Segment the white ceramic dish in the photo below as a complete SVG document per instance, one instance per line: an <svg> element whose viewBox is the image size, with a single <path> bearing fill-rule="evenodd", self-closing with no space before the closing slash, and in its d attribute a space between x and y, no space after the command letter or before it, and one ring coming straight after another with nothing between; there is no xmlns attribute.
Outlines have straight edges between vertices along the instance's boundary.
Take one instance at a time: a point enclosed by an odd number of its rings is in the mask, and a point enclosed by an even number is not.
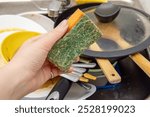
<svg viewBox="0 0 150 117"><path fill-rule="evenodd" d="M41 33L45 33L47 32L42 26L35 22L27 18L21 17L23 16L13 15L0 15L0 43L9 35L15 32L25 30L37 32ZM2 65L3 67L4 63L3 60L0 60L3 63L1 64L0 65ZM0 59L2 59L1 57Z"/></svg>
<svg viewBox="0 0 150 117"><path fill-rule="evenodd" d="M42 27L44 26L42 26L38 23L34 22L36 21L31 20L31 19L16 15L1 15L0 18L0 43L2 42L4 38L8 36L8 35L18 31L26 30L31 31L43 33L45 33L48 31ZM43 21L45 21L44 19Z"/></svg>
<svg viewBox="0 0 150 117"><path fill-rule="evenodd" d="M50 31L52 30L54 25L54 21L53 21L49 18L43 15L41 15L37 13L29 12L24 12L26 13L17 14L19 15L34 21L42 26L45 30Z"/></svg>
<svg viewBox="0 0 150 117"><path fill-rule="evenodd" d="M24 29L29 31L33 31L42 33L46 33L47 32L42 26L35 22L27 18L21 16L15 15L0 15L0 30L11 29L15 28Z"/></svg>

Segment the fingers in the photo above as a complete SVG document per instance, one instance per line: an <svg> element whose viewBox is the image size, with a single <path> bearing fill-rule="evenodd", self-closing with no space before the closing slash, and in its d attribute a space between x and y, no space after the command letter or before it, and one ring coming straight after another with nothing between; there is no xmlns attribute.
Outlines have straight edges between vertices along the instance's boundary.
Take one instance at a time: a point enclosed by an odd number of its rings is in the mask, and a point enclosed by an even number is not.
<svg viewBox="0 0 150 117"><path fill-rule="evenodd" d="M42 38L37 41L37 44L39 44L39 46L43 46L41 47L47 51L49 51L56 42L65 34L68 28L67 20L65 20L61 22L53 31L46 34L42 36Z"/></svg>
<svg viewBox="0 0 150 117"><path fill-rule="evenodd" d="M43 67L44 67L44 70L48 79L51 79L59 75L61 72L60 70L48 61L46 62L45 63Z"/></svg>
<svg viewBox="0 0 150 117"><path fill-rule="evenodd" d="M51 79L59 75L60 74L60 70L58 68L54 67L51 69L51 73L53 74L53 77L50 77Z"/></svg>
<svg viewBox="0 0 150 117"><path fill-rule="evenodd" d="M77 57L75 60L75 62L79 62L80 58L81 57Z"/></svg>

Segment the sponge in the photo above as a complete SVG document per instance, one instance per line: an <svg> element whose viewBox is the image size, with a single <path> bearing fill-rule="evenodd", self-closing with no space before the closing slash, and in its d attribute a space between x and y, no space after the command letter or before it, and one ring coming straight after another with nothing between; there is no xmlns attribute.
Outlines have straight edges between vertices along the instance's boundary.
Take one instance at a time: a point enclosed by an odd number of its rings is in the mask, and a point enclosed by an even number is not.
<svg viewBox="0 0 150 117"><path fill-rule="evenodd" d="M92 21L84 14L73 28L61 39L57 42L56 43L52 48L49 53L48 56L49 61L52 63L62 71L67 72L70 67L76 58L82 54L85 49L89 48L89 46L99 39L101 37L101 33L100 31Z"/></svg>

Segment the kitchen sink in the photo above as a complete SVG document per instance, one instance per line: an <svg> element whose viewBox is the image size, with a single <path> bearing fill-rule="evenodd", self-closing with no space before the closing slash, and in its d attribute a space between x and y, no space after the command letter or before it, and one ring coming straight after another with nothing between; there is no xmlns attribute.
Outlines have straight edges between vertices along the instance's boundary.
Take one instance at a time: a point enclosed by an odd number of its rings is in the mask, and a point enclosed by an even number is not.
<svg viewBox="0 0 150 117"><path fill-rule="evenodd" d="M20 2L21 1L15 1L15 0L12 2L9 1L13 1L11 0L8 1L10 2L1 2L0 0L0 14L18 14L23 12L34 11L39 11L39 10L34 3L28 0L24 0ZM48 2L46 1L43 3L41 4L48 4ZM39 2L40 4L40 1Z"/></svg>
<svg viewBox="0 0 150 117"><path fill-rule="evenodd" d="M42 7L46 8L43 10L46 10L49 4L49 2L52 0L0 0L0 12L1 16L3 14L18 14L24 12L35 11L39 11L41 7ZM109 0L112 1L118 4L129 5L140 9L142 8L141 5L140 5L138 0ZM71 4L74 5L75 5L75 4L74 0L71 0Z"/></svg>
<svg viewBox="0 0 150 117"><path fill-rule="evenodd" d="M52 0L32 0L33 1L35 2L31 2L31 0L6 0L0 0L0 15L7 14L21 14L19 13L34 11L34 12L41 11L40 7L41 8L44 8L44 12L47 13L46 8L47 10L47 6L50 4L48 3ZM140 0L128 0L124 1L126 0L109 0L112 1L118 4L126 5L134 7L139 9L143 9L142 6L140 3L141 3ZM90 97L92 98L90 99L96 99L94 98L98 96L97 95L100 95L98 94L95 95L97 96ZM132 1L133 1L132 4L128 2L125 1ZM72 5L74 5L75 4L73 0L72 1ZM140 71L142 75L144 74L142 73L144 72ZM121 67L125 67L127 66L123 66ZM139 77L139 81L141 80ZM149 11L145 9L144 9L144 10ZM134 66L136 66L135 64ZM125 73L124 75L126 75Z"/></svg>

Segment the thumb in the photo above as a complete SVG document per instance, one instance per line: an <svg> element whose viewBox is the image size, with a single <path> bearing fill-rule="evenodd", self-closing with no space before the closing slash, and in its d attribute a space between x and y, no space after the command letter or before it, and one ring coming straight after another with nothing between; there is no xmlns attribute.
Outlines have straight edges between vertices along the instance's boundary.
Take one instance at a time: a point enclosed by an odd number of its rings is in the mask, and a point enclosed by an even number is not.
<svg viewBox="0 0 150 117"><path fill-rule="evenodd" d="M63 20L54 30L40 37L42 38L38 40L37 43L37 45L38 43L40 47L41 45L41 48L47 51L49 51L56 42L65 34L68 28L68 25L67 20Z"/></svg>

